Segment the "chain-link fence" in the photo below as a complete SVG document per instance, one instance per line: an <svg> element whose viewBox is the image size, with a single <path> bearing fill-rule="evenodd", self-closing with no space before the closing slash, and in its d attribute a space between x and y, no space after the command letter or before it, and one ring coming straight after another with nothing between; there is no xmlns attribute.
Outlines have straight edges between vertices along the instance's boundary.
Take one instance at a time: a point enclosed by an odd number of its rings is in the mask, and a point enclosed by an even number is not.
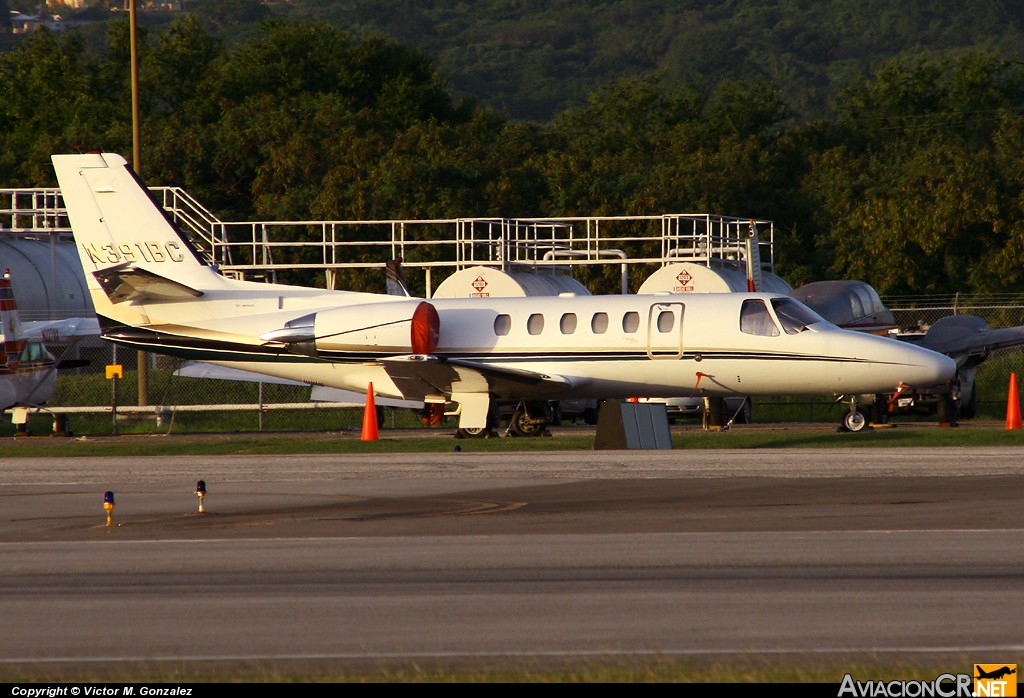
<svg viewBox="0 0 1024 698"><path fill-rule="evenodd" d="M146 353L148 369L144 388L147 395L146 405L139 406L138 353L92 338L70 348L52 347L57 358L89 361L85 367L59 372L56 393L45 408L31 415L28 427L31 433L48 433L56 424L54 414L62 415L60 428L74 434L313 430L361 430L365 404L312 402L309 386L185 377L174 374L185 362L168 357ZM947 299L911 298L885 298L900 327L925 329L938 319L953 314L972 314L983 318L992 327L1024 325L1024 299ZM1003 419L1010 373L1024 374L1024 347L1000 351L980 366L976 378L977 419ZM825 396L798 398L754 399L753 421L836 421L846 407ZM389 408L379 410L384 428L424 426L418 410ZM107 365L122 365L123 378L107 378ZM10 418L0 422L0 435L15 433ZM455 427L454 420L448 419L445 426Z"/></svg>
<svg viewBox="0 0 1024 698"><path fill-rule="evenodd" d="M87 434L310 430L361 430L365 404L312 402L310 386L274 383L271 378L254 382L180 376L175 373L187 362L154 354L144 354L147 364L145 380L139 380L138 352L118 348L102 340L94 339L81 342L69 349L61 346L52 347L53 354L60 360L88 361L88 366L59 371L55 393L45 408L31 412L26 430L33 434L42 434L55 429L74 435ZM419 424L419 416L411 410L380 409L381 427L411 426ZM0 435L12 433L16 430L9 419L0 424ZM108 367L121 366L120 378L114 370L108 378ZM139 405L140 389L146 391L145 405Z"/></svg>

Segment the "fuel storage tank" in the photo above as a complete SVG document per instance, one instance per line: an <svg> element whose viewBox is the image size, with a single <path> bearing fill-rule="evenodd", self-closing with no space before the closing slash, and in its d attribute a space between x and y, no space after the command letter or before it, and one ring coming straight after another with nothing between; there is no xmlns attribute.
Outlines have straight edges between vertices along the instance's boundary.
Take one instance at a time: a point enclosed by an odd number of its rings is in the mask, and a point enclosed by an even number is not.
<svg viewBox="0 0 1024 698"><path fill-rule="evenodd" d="M0 236L0 274L9 269L21 320L42 320L72 317L91 316L94 312L75 244L51 235L30 236L6 234Z"/></svg>
<svg viewBox="0 0 1024 698"><path fill-rule="evenodd" d="M475 266L455 272L439 284L432 297L437 298L465 298L553 296L565 293L572 293L578 295L591 295L586 287L566 274L524 270L504 271L495 267Z"/></svg>
<svg viewBox="0 0 1024 698"><path fill-rule="evenodd" d="M693 262L679 262L666 265L651 274L638 290L639 294L662 293L701 293L746 292L748 288L746 271L738 265L721 260L712 260L710 265ZM762 287L758 291L778 293L788 293L793 289L784 279L770 272L762 271Z"/></svg>

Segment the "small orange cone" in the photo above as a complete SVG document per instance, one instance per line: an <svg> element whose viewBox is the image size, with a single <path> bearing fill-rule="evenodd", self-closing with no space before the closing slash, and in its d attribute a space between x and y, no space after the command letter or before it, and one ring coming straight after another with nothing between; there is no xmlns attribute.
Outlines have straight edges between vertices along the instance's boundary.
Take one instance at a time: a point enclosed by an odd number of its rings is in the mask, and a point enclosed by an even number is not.
<svg viewBox="0 0 1024 698"><path fill-rule="evenodd" d="M371 381L368 385L366 401L364 411L361 440L366 441L378 440L378 427L377 416L374 397L373 385Z"/></svg>
<svg viewBox="0 0 1024 698"><path fill-rule="evenodd" d="M1016 375L1017 374L1011 372L1008 396L1006 419L1006 430L1022 429L1022 422Z"/></svg>

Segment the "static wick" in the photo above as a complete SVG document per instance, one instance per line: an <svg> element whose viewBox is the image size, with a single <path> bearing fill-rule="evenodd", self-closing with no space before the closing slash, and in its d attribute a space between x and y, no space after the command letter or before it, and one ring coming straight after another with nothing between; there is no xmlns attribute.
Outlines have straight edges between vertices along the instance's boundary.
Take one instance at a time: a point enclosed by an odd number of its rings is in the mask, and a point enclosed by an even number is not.
<svg viewBox="0 0 1024 698"><path fill-rule="evenodd" d="M111 526L113 522L112 515L114 507L114 495L112 491L107 491L104 496L104 509L107 514L107 520L106 525Z"/></svg>
<svg viewBox="0 0 1024 698"><path fill-rule="evenodd" d="M196 487L196 494L199 500L199 504L198 513L204 513L204 499L206 492L206 488L204 480L198 480Z"/></svg>

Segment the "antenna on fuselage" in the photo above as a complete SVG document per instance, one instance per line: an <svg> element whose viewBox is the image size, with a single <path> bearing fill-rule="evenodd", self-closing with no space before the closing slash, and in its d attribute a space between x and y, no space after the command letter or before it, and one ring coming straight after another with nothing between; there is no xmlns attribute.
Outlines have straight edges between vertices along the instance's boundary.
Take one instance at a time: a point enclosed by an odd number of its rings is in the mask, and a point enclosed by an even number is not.
<svg viewBox="0 0 1024 698"><path fill-rule="evenodd" d="M760 255L760 246L756 224L752 219L749 224L748 234L745 241L745 249L747 282L748 292L763 291L762 273Z"/></svg>
<svg viewBox="0 0 1024 698"><path fill-rule="evenodd" d="M385 267L386 271L386 290L388 295L407 297L411 297L412 295L404 278L404 274L402 270L402 258L395 258L386 263Z"/></svg>

